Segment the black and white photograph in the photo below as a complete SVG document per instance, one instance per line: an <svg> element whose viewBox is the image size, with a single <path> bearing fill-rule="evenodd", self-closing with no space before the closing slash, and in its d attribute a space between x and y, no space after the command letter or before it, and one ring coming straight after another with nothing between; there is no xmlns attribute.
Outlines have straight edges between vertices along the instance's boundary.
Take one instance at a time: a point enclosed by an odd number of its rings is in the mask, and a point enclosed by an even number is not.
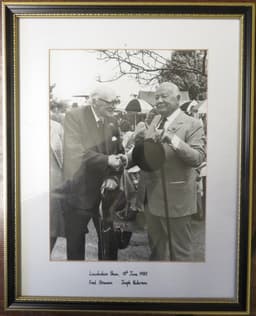
<svg viewBox="0 0 256 316"><path fill-rule="evenodd" d="M250 314L253 247L253 213L255 208L253 196L255 126L254 122L255 18L255 6L250 3L205 3L178 4L168 0L164 2L121 3L115 1L110 3L77 2L4 4L5 78L4 94L5 104L4 122L6 141L4 145L4 250L5 311L65 312L147 314L212 314L217 313Z"/></svg>
<svg viewBox="0 0 256 316"><path fill-rule="evenodd" d="M205 262L205 229L207 218L206 199L207 159L207 77L208 49L115 49L50 49L49 54L49 112L50 180L49 237L50 261L78 260L83 261L148 261Z"/></svg>

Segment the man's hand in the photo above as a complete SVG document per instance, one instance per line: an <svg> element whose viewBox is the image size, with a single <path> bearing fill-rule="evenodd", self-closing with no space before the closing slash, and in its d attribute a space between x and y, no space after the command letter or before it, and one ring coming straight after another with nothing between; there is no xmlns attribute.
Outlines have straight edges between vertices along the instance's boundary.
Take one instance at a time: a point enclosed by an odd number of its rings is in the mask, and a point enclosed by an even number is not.
<svg viewBox="0 0 256 316"><path fill-rule="evenodd" d="M164 131L161 136L161 141L163 142L167 142L165 143L171 144L172 142L172 141L174 134L169 131Z"/></svg>
<svg viewBox="0 0 256 316"><path fill-rule="evenodd" d="M133 138L134 136L135 141L140 141L144 139L145 138L145 134L147 129L146 124L144 122L140 122L136 125L135 129L134 134Z"/></svg>
<svg viewBox="0 0 256 316"><path fill-rule="evenodd" d="M115 170L115 171L119 171L122 166L122 162L119 156L120 155L111 155L109 156L108 157L108 166L109 166Z"/></svg>
<svg viewBox="0 0 256 316"><path fill-rule="evenodd" d="M154 132L153 131L150 138L154 140L156 142L164 140L162 139L163 131L156 128L155 127Z"/></svg>
<svg viewBox="0 0 256 316"><path fill-rule="evenodd" d="M128 157L124 154L119 154L118 156L121 161L123 167L126 168L128 164Z"/></svg>
<svg viewBox="0 0 256 316"><path fill-rule="evenodd" d="M110 178L108 179L106 179L103 183L101 189L102 192L104 192L104 190L115 190L118 186L117 180L116 182L114 179Z"/></svg>
<svg viewBox="0 0 256 316"><path fill-rule="evenodd" d="M175 148L175 150L179 148L180 142L181 141L179 137L173 133L169 131L167 131L163 133L161 137L161 141L164 142L165 142L170 145L174 150Z"/></svg>

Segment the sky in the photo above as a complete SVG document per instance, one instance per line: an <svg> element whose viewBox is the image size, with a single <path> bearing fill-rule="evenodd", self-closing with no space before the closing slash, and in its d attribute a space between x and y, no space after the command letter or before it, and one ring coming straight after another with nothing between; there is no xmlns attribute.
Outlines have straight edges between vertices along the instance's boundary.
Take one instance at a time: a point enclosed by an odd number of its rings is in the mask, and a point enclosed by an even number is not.
<svg viewBox="0 0 256 316"><path fill-rule="evenodd" d="M50 56L50 84L57 84L53 92L55 97L60 100L64 100L71 99L73 95L89 94L99 84L96 79L100 76L102 80L111 79L113 75L117 70L116 65L112 62L106 62L97 60L97 53L92 51L84 50L52 50ZM125 76L117 80L105 84L112 87L120 97L121 103L125 106L131 98L131 94L137 94L139 90L151 90L155 88L152 86L140 86L136 81L136 80L127 76ZM163 54L170 56L171 52L166 50Z"/></svg>

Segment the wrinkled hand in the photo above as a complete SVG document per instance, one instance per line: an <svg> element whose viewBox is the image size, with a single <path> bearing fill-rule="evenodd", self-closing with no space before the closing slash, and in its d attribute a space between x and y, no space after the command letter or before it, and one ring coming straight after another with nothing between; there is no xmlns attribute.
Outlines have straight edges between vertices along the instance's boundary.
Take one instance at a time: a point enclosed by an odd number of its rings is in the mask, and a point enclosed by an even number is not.
<svg viewBox="0 0 256 316"><path fill-rule="evenodd" d="M175 134L169 131L164 131L161 136L161 139L159 139L163 142L170 144L172 144L172 140L174 135Z"/></svg>
<svg viewBox="0 0 256 316"><path fill-rule="evenodd" d="M140 122L136 125L134 133L134 137L135 141L142 140L145 138L145 133L147 129L146 124L144 122Z"/></svg>
<svg viewBox="0 0 256 316"><path fill-rule="evenodd" d="M146 124L144 122L140 122L136 125L135 129L136 130L133 132L138 133L145 131L147 128Z"/></svg>
<svg viewBox="0 0 256 316"><path fill-rule="evenodd" d="M108 157L108 166L109 166L115 170L115 171L119 171L122 166L122 162L119 156L120 155L111 155L109 156Z"/></svg>
<svg viewBox="0 0 256 316"><path fill-rule="evenodd" d="M151 136L151 140L152 139L156 142L164 140L162 139L163 131L155 128L155 129Z"/></svg>
<svg viewBox="0 0 256 316"><path fill-rule="evenodd" d="M107 179L103 182L102 186L102 190L112 190L112 191L116 189L118 186L117 180L116 182L114 179L110 178L108 179Z"/></svg>
<svg viewBox="0 0 256 316"><path fill-rule="evenodd" d="M122 167L125 167L123 168L127 167L128 163L128 157L124 154L119 154L118 156L121 161L122 165Z"/></svg>

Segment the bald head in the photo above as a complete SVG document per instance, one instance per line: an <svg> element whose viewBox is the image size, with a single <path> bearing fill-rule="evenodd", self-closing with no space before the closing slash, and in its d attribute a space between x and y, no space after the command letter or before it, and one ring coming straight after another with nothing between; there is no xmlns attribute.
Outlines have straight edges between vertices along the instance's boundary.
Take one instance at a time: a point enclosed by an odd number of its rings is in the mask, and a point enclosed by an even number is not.
<svg viewBox="0 0 256 316"><path fill-rule="evenodd" d="M92 106L93 106L96 113L99 117L109 117L109 118L113 116L114 106L117 94L110 88L106 86L102 85L93 90L91 94L90 93L91 102Z"/></svg>
<svg viewBox="0 0 256 316"><path fill-rule="evenodd" d="M178 87L178 86L171 82L164 82L160 84L157 90L162 89L164 89L172 93L176 96L180 95L180 91Z"/></svg>
<svg viewBox="0 0 256 316"><path fill-rule="evenodd" d="M171 82L165 82L160 84L155 93L156 106L157 110L163 117L167 117L173 113L179 106L180 98L180 93L179 89L176 85Z"/></svg>

